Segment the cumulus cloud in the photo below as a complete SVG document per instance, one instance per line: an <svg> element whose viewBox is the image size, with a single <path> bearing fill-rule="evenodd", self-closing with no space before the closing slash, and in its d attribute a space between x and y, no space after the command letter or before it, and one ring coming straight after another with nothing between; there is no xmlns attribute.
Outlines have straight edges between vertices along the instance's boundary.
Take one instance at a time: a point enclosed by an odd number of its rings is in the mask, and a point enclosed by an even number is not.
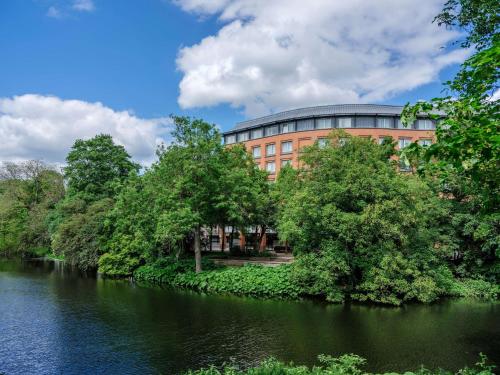
<svg viewBox="0 0 500 375"><path fill-rule="evenodd" d="M62 14L60 10L54 6L50 6L52 7L49 7L46 14L48 17L55 18L61 18L62 16Z"/></svg>
<svg viewBox="0 0 500 375"><path fill-rule="evenodd" d="M210 106L224 103L243 108L249 117L299 106L340 103L379 102L437 79L440 71L451 64L462 62L468 52L460 49L454 50L441 48L459 37L455 31L440 28L431 22L442 6L442 0L376 0L317 0L305 3L301 0L174 0L183 10L202 16L217 15L222 25L217 34L206 37L197 44L181 48L177 58L178 69L183 73L178 101L182 108Z"/></svg>
<svg viewBox="0 0 500 375"><path fill-rule="evenodd" d="M135 160L148 165L154 160L156 147L164 141L170 131L170 119L166 118L150 119L139 118L128 111L116 111L98 102L93 103L77 100L64 100L57 97L28 94L9 98L0 98L0 161L5 160L15 161L31 159L40 159L50 163L62 164L75 139L88 139L100 133L110 134L114 139L116 143L123 145Z"/></svg>

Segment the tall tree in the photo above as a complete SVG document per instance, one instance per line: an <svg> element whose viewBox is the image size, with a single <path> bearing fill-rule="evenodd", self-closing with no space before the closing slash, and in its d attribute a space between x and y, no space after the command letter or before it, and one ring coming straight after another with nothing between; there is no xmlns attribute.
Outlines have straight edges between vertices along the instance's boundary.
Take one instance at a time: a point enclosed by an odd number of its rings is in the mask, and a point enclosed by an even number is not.
<svg viewBox="0 0 500 375"><path fill-rule="evenodd" d="M136 163L132 162L130 156L123 146L115 144L110 135L100 134L88 140L76 140L66 159L67 165L64 169L64 173L68 183L68 194L71 195L79 194L87 200L95 200L107 197L113 197L116 193L116 187L127 178L132 171L138 171L139 167Z"/></svg>

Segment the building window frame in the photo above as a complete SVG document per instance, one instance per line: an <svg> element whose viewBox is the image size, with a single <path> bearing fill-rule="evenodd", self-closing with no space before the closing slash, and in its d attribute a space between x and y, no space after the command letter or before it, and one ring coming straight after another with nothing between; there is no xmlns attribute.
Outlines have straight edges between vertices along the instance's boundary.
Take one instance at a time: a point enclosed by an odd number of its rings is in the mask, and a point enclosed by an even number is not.
<svg viewBox="0 0 500 375"><path fill-rule="evenodd" d="M272 161L267 161L265 165L265 170L270 174L275 174L276 172L276 163L273 159ZM272 168L269 167L272 166Z"/></svg>
<svg viewBox="0 0 500 375"><path fill-rule="evenodd" d="M339 117L337 120L338 128L340 129L344 129L353 128L353 118L351 117Z"/></svg>
<svg viewBox="0 0 500 375"><path fill-rule="evenodd" d="M292 159L282 159L280 162L280 167L283 168L287 166L287 165L292 166Z"/></svg>
<svg viewBox="0 0 500 375"><path fill-rule="evenodd" d="M265 149L265 156L268 157L275 156L276 154L276 145L273 141L273 143L270 143L266 144ZM269 152L269 151L272 146L272 153Z"/></svg>
<svg viewBox="0 0 500 375"><path fill-rule="evenodd" d="M251 130L251 139L258 139L263 137L263 128L261 127L254 129Z"/></svg>
<svg viewBox="0 0 500 375"><path fill-rule="evenodd" d="M252 149L252 155L254 159L260 158L262 155L262 149L260 145L256 146L253 146ZM256 155L256 151L258 150L258 155Z"/></svg>
<svg viewBox="0 0 500 375"><path fill-rule="evenodd" d="M408 137L399 137L398 140L398 148L401 150L409 146L412 142L412 138Z"/></svg>
<svg viewBox="0 0 500 375"><path fill-rule="evenodd" d="M280 147L281 145L281 154L289 154L293 153L293 141L291 140L284 140L286 141L282 141ZM284 149L285 144L286 146L290 145L290 150L286 151Z"/></svg>

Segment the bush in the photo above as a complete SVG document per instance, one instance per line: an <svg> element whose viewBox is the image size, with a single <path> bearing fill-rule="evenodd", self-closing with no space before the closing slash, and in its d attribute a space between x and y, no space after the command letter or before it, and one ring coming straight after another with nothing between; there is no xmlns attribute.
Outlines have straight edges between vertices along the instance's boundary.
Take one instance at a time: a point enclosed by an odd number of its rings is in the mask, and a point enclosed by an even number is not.
<svg viewBox="0 0 500 375"><path fill-rule="evenodd" d="M248 265L238 268L218 267L209 260L203 259L203 272L196 274L194 270L194 262L190 260L177 260L168 258L149 266L143 266L135 271L134 276L136 280L168 284L173 286L195 290L201 292L244 295L268 298L297 298L302 294L302 290L297 284L293 282L291 277L292 269L290 265L284 265L276 267L268 267L252 265Z"/></svg>
<svg viewBox="0 0 500 375"><path fill-rule="evenodd" d="M451 289L451 295L459 297L492 301L497 299L500 292L500 286L481 279L465 279L463 280L456 280L453 285Z"/></svg>
<svg viewBox="0 0 500 375"><path fill-rule="evenodd" d="M268 359L262 362L259 366L245 370L241 370L236 366L226 366L220 370L213 366L209 368L200 370L187 372L186 375L334 375L361 375L359 374L372 375L361 370L361 367L366 363L365 359L353 354L347 354L336 358L324 355L317 356L321 365L310 368L306 366L297 366L292 363L286 364L273 358ZM455 373L458 375L473 375L477 374L486 375L494 374L493 371L495 367L486 363L486 357L481 354L481 359L474 367L461 369ZM415 372L404 372L409 375L414 374L427 375L438 374L442 375L453 374L452 372L439 369L435 371L428 370L422 367ZM398 373L392 373L394 375Z"/></svg>

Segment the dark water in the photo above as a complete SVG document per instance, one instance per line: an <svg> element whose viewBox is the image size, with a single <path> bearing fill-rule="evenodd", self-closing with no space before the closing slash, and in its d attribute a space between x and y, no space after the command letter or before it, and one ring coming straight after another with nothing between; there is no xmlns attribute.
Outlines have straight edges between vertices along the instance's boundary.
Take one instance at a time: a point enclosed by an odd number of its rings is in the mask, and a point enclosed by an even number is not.
<svg viewBox="0 0 500 375"><path fill-rule="evenodd" d="M478 353L483 352L496 363L500 363L500 304L450 301L430 306L413 305L402 308L385 308L354 305L338 306L309 302L266 301L235 297L205 296L197 294L137 286L124 281L95 279L50 262L17 262L0 260L0 373L17 374L175 374L187 369L233 361L249 365L271 355L283 360L312 365L320 352L335 355L348 352L356 353L368 359L367 370L380 371L416 369L423 362L430 368L442 367L454 370L465 365L472 365L478 358Z"/></svg>

